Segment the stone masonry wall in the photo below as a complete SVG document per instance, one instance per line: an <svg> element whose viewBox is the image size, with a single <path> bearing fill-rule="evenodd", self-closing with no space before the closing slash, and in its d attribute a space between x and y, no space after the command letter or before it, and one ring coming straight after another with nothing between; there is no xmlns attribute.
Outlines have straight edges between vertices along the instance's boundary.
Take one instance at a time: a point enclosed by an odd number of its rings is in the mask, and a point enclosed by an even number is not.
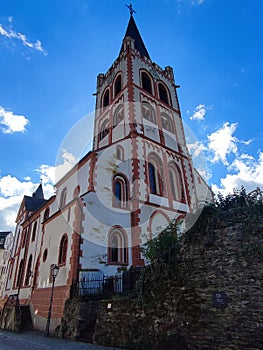
<svg viewBox="0 0 263 350"><path fill-rule="evenodd" d="M144 268L138 287L139 293L137 299L111 299L112 308L107 310L108 301L101 302L94 337L96 343L111 346L116 346L128 349L146 349L209 350L258 350L263 349L263 215L262 206L247 208L245 204L244 207L219 211L207 206L192 229L185 234L179 256L175 257L174 262L169 264L155 264Z"/></svg>

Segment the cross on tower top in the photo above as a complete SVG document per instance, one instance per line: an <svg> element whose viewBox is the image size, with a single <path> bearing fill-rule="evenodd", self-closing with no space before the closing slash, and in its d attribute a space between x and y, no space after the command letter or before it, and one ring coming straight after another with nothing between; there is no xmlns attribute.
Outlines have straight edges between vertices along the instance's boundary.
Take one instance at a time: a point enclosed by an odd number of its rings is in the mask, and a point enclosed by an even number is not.
<svg viewBox="0 0 263 350"><path fill-rule="evenodd" d="M137 13L136 12L134 9L133 11L132 4L128 5L127 4L125 5L129 8L130 14L132 17L133 13Z"/></svg>

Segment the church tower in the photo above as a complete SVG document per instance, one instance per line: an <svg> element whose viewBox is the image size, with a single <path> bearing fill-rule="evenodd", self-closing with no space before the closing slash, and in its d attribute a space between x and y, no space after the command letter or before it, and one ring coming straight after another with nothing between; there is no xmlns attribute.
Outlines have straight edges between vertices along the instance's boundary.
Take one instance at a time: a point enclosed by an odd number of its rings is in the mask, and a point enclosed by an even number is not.
<svg viewBox="0 0 263 350"><path fill-rule="evenodd" d="M109 255L115 254L113 246L123 246L127 243L127 264L136 266L144 264L140 250L141 244L153 237L166 227L171 220L179 218L192 211L197 204L197 200L192 163L187 149L177 94L177 86L174 79L173 69L168 66L163 69L152 61L137 27L131 10L130 19L128 25L118 57L106 73L97 76L96 104L93 151L97 154L95 190L101 202L100 211L104 217L109 217L107 223L116 227L124 227L126 232L122 238L120 234L109 236ZM107 190L112 196L109 201L102 193ZM117 220L112 220L116 212L119 216ZM105 212L105 206L109 209L110 214ZM107 175L105 169L112 170ZM116 256L109 260L119 260ZM128 247L132 248L128 255Z"/></svg>

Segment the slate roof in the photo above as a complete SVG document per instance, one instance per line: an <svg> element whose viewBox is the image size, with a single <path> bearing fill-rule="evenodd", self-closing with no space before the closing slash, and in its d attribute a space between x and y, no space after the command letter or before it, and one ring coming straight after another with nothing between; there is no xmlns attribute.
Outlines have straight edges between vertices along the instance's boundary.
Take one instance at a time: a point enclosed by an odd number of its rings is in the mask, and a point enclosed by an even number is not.
<svg viewBox="0 0 263 350"><path fill-rule="evenodd" d="M10 234L12 234L12 232L10 231L0 231L0 248L1 250L5 248L5 241L6 237Z"/></svg>
<svg viewBox="0 0 263 350"><path fill-rule="evenodd" d="M43 188L42 189L42 184L40 184L36 190L32 195L33 198L40 199L44 199Z"/></svg>
<svg viewBox="0 0 263 350"><path fill-rule="evenodd" d="M32 197L28 196L24 196L25 206L28 211L35 211L39 209L47 200L44 199L42 184L40 184L36 190L32 195Z"/></svg>
<svg viewBox="0 0 263 350"><path fill-rule="evenodd" d="M150 57L146 48L143 41L135 22L133 16L131 15L124 38L129 37L133 38L135 42L135 49L139 51L142 55L150 59ZM123 49L123 43L120 51L120 53Z"/></svg>
<svg viewBox="0 0 263 350"><path fill-rule="evenodd" d="M4 238L13 232L9 231L0 231L0 238Z"/></svg>
<svg viewBox="0 0 263 350"><path fill-rule="evenodd" d="M35 211L39 209L47 200L43 199L37 199L33 197L28 196L24 196L25 204L26 209L29 211Z"/></svg>

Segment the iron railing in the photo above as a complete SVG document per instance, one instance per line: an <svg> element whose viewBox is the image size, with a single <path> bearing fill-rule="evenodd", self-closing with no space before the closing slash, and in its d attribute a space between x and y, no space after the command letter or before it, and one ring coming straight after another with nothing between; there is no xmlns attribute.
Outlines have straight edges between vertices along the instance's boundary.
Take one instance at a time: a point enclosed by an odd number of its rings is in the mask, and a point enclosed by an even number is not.
<svg viewBox="0 0 263 350"><path fill-rule="evenodd" d="M137 278L134 273L126 272L118 274L111 276L107 276L103 274L96 274L82 275L80 279L77 283L77 292L78 296L87 297L94 299L106 299L116 295L121 296L133 296L135 292L135 286Z"/></svg>

